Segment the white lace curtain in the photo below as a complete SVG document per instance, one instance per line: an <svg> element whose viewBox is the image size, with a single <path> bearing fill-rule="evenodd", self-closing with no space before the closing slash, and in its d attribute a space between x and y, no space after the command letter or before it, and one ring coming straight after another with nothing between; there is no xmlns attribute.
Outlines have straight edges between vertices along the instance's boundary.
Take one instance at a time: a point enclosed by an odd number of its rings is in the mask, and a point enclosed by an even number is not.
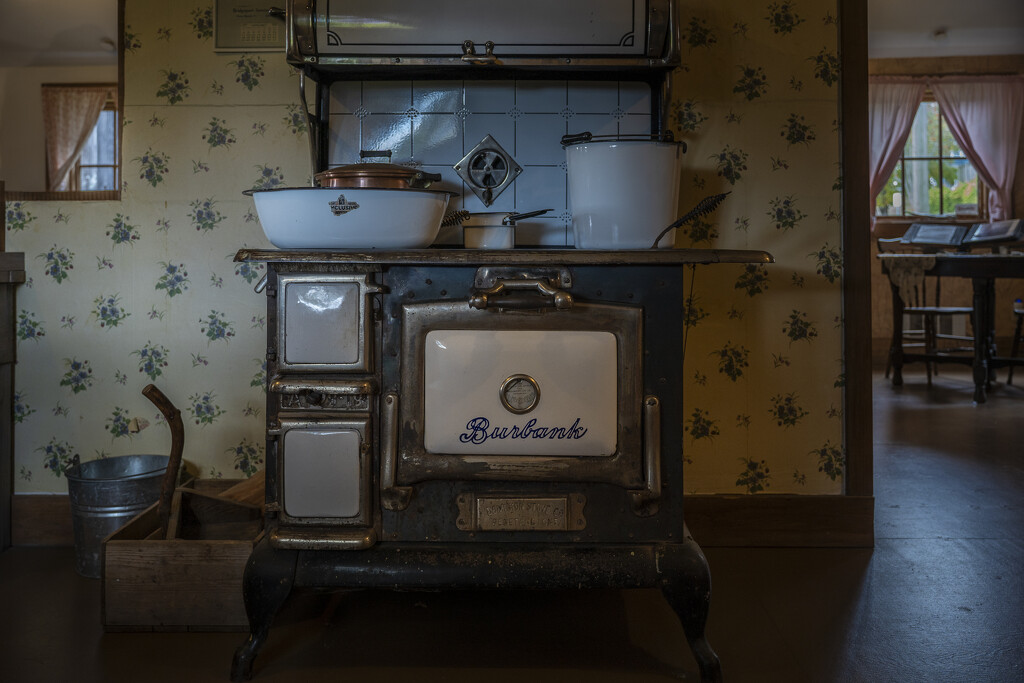
<svg viewBox="0 0 1024 683"><path fill-rule="evenodd" d="M1012 192L1017 155L1024 113L1024 77L951 77L929 79L929 85L949 126L952 135L989 189L988 205L990 218L995 221L1012 217Z"/></svg>
<svg viewBox="0 0 1024 683"><path fill-rule="evenodd" d="M869 128L870 150L869 172L872 222L874 218L877 196L890 176L898 161L912 126L914 118L925 91L925 82L920 79L893 77L876 77L869 80Z"/></svg>
<svg viewBox="0 0 1024 683"><path fill-rule="evenodd" d="M870 169L871 214L874 218L876 198L898 161L926 87L932 90L953 136L989 189L989 213L992 221L1012 217L1011 197L1017 153L1024 113L1024 76L959 76L950 77L872 77L869 82Z"/></svg>
<svg viewBox="0 0 1024 683"><path fill-rule="evenodd" d="M52 86L44 85L42 89L43 115L46 141L47 191L62 191L68 189L70 172L74 167L107 99L112 95L111 85Z"/></svg>

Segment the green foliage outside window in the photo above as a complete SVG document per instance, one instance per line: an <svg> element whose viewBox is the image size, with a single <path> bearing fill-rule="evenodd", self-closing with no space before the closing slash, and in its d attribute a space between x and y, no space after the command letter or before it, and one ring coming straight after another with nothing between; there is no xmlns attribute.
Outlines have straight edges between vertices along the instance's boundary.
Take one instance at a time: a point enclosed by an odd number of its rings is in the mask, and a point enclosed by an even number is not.
<svg viewBox="0 0 1024 683"><path fill-rule="evenodd" d="M877 198L877 216L953 216L958 205L969 205L968 214L978 214L979 182L977 173L953 137L935 102L924 102L920 105L901 158Z"/></svg>

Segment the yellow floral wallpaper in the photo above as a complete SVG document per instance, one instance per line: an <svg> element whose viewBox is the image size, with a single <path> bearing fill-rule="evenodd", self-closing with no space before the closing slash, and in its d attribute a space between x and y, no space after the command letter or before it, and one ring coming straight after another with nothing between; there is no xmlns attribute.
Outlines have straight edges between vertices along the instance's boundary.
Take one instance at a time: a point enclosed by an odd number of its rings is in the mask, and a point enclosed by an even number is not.
<svg viewBox="0 0 1024 683"><path fill-rule="evenodd" d="M306 132L298 104L298 79L279 53L217 53L212 48L212 1L127 0L125 22L123 197L120 202L9 202L7 216L8 250L25 252L29 281L18 291L15 478L17 493L66 492L65 470L71 459L169 451L170 437L159 413L139 392L152 381L181 409L186 426L185 457L202 477L249 476L263 465L265 302L252 288L266 268L231 261L238 247L268 247L245 189L307 184L309 171ZM689 146L683 173L683 211L711 193L731 192L718 211L677 235L677 246L767 249L778 261L767 267L720 266L697 269L687 315L686 358L685 490L698 493L841 493L843 478L841 337L837 32L835 2L803 1L726 3L682 2L683 65L674 76L670 125ZM460 119L472 123L474 112L460 111Z"/></svg>
<svg viewBox="0 0 1024 683"><path fill-rule="evenodd" d="M780 2L756 3L682 3L683 63L674 80L673 125L689 146L683 177L684 206L708 194L729 191L729 197L711 219L694 223L676 245L766 249L776 257L776 263L767 267L711 268L696 271L686 356L689 383L685 390L688 441L684 445L686 491L700 493L841 493L845 458L843 447L840 182L838 105L837 12L834 2Z"/></svg>

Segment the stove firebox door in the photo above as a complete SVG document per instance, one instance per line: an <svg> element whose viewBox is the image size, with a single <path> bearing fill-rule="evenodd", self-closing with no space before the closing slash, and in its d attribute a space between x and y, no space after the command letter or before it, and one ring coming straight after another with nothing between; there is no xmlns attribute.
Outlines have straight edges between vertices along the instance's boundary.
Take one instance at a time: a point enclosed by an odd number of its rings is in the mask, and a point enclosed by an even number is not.
<svg viewBox="0 0 1024 683"><path fill-rule="evenodd" d="M287 523L332 524L363 526L370 524L370 502L371 450L368 442L369 418L340 420L282 420L279 438L283 518Z"/></svg>
<svg viewBox="0 0 1024 683"><path fill-rule="evenodd" d="M278 372L353 372L366 373L372 371L372 323L368 323L369 298L372 293L379 291L366 274L339 274L312 273L308 274L284 274L278 277Z"/></svg>

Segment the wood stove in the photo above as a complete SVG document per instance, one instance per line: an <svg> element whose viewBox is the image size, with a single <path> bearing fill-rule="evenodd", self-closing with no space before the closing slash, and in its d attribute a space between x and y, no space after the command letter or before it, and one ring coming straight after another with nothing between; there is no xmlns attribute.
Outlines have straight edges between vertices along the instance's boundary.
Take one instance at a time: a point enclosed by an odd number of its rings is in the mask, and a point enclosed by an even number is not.
<svg viewBox="0 0 1024 683"><path fill-rule="evenodd" d="M267 527L245 570L244 594L252 632L234 658L232 680L247 680L275 616L294 586L407 589L556 588L660 588L677 614L705 681L721 680L718 659L704 637L711 582L703 554L687 532L683 513L682 426L684 275L700 264L770 262L770 255L758 251L668 250L597 252L568 249L490 251L430 249L410 251L239 251L235 260L267 262Z"/></svg>
<svg viewBox="0 0 1024 683"><path fill-rule="evenodd" d="M586 251L573 249L433 250L239 251L235 259L268 264L266 529L246 567L243 592L252 632L233 659L232 680L247 680L276 614L294 587L435 589L659 588L678 615L705 682L721 680L719 660L703 636L710 600L710 577L704 556L686 529L683 511L683 351L684 275L701 264L771 262L771 256L761 251L689 250ZM650 132L665 133L671 71L680 64L679 10L676 0L573 0L483 4L469 0L441 0L437 3L287 0L287 59L302 75L316 83L315 110L308 113L313 174L328 167L332 83L343 80L542 79L635 81L650 84ZM484 188L487 206L497 188Z"/></svg>

